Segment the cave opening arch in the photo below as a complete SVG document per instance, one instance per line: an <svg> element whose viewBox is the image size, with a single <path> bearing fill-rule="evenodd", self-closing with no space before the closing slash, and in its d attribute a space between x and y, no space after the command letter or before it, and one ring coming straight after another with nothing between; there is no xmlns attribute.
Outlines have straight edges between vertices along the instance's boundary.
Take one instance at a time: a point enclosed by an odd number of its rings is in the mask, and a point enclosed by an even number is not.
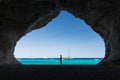
<svg viewBox="0 0 120 80"><path fill-rule="evenodd" d="M0 64L16 64L17 62L13 54L15 46L18 40L23 36L29 32L35 29L40 28L44 26L54 18L58 15L61 10L65 10L71 13L75 16L82 19L89 25L90 25L93 30L99 34L104 39L105 45L105 56L101 64L112 65L119 65L120 61L120 44L119 46L120 40L120 36L119 25L120 27L119 20L120 20L119 17L120 15L118 13L120 12L119 5L119 1L115 0L106 1L104 0L100 1L102 0L93 1L95 0L90 1L88 0L49 0L31 0L27 1L27 2L23 0L21 1L20 2L15 0L9 1L5 0L7 1L1 1L0 10L1 10L0 17L1 15L0 26L0 37L1 35L0 42ZM113 4L114 2L114 6Z"/></svg>
<svg viewBox="0 0 120 80"><path fill-rule="evenodd" d="M68 48L71 48L72 53L71 57L74 58L103 58L104 56L104 44L102 41L102 40L99 35L92 30L84 21L78 18L76 18L71 14L65 11L62 11L59 15L58 17L57 17L46 26L38 30L36 30L32 32L28 33L29 34L21 39L18 43L15 50L15 53L14 53L17 58L53 58L58 58L60 53L61 54L63 55L63 57L67 57L68 55Z"/></svg>

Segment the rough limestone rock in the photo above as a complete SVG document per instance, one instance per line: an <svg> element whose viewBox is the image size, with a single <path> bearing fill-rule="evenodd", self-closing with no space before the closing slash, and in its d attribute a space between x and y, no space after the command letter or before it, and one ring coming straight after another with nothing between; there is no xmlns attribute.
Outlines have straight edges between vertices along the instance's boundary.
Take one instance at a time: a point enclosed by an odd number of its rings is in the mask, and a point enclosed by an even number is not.
<svg viewBox="0 0 120 80"><path fill-rule="evenodd" d="M118 0L66 0L64 4L63 9L66 10L71 13L75 16L80 18L84 20L88 25L90 25L93 30L99 34L100 34L100 36L104 39L106 51L104 52L106 52L105 57L99 64L104 65L119 65L120 63L120 32L119 28L120 24L120 1ZM63 4L62 2L61 4Z"/></svg>
<svg viewBox="0 0 120 80"><path fill-rule="evenodd" d="M57 9L56 2L57 1L51 0L1 0L0 3L0 64L15 64L19 63L15 58L13 53L14 51L15 46L17 41L23 36L29 32L35 29L40 28L44 26L49 22L55 17L58 15L61 10L59 9Z"/></svg>
<svg viewBox="0 0 120 80"><path fill-rule="evenodd" d="M106 53L104 59L98 64L103 65L109 65L113 66L116 65L120 65L120 32L119 28L120 24L120 1L118 0L0 0L0 64L15 64L19 63L15 58L13 53L14 51L15 46L18 40L23 36L29 32L35 29L37 29L43 27L54 18L57 17L61 10L65 10L77 17L83 19L87 24L91 26L92 29L100 35L103 39L105 43Z"/></svg>

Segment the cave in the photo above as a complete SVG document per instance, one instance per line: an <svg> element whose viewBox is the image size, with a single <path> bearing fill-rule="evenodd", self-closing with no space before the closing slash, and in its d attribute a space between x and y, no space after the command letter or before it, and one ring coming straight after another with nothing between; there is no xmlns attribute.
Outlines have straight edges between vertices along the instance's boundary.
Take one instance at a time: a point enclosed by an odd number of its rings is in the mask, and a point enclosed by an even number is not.
<svg viewBox="0 0 120 80"><path fill-rule="evenodd" d="M90 1L86 0L73 0L75 1L69 0L31 0L27 1L21 0L0 0L0 38L0 64L19 64L19 63L15 58L13 54L16 43L20 38L29 32L35 29L37 29L45 26L49 22L53 19L58 16L59 13L63 10L65 10L74 15L75 17L83 19L87 24L91 26L92 29L96 32L104 39L106 51L105 49L105 56L103 60L98 64L101 65L119 65L120 55L119 43L120 39L119 26L119 3L120 1L114 0L94 0Z"/></svg>
<svg viewBox="0 0 120 80"><path fill-rule="evenodd" d="M73 80L77 79L94 80L119 80L120 78L119 76L120 72L119 68L111 68L101 67L102 66L119 66L120 62L120 34L119 27L120 13L119 15L120 9L120 1L118 0L0 0L0 65L1 63L0 70L0 77L2 80L9 79L17 79L15 80L22 79L34 79L38 80L38 78L41 79L46 80L57 79L69 79ZM16 64L20 64L16 59L13 54L17 41L21 39L24 35L33 30L36 29L43 27L49 22L56 17L57 17L62 10L65 10L74 15L75 17L83 19L87 24L91 26L92 29L96 32L103 38L105 45L105 56L103 60L98 64L99 67L95 67L75 66L65 66L67 67L61 66L57 66L59 67L53 66L30 66L32 67L24 66L12 66L12 67L9 65L9 67L4 65L4 66L1 64ZM52 73L57 73L55 74L50 74ZM58 73L62 73L61 75Z"/></svg>

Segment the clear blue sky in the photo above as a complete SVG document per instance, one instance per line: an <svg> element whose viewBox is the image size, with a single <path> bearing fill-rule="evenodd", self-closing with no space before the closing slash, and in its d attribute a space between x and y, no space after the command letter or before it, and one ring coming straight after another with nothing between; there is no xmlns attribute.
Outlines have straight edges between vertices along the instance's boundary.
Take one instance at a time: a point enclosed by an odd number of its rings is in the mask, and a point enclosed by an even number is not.
<svg viewBox="0 0 120 80"><path fill-rule="evenodd" d="M98 57L100 58L104 57L105 52L104 43L101 37L95 32L82 20L73 16L73 15L65 11L62 11L59 15L59 16L54 19L48 24L44 27L40 29L35 30L31 32L26 35L19 41L18 41L17 45L15 49L14 55L18 58L36 58L34 57L41 58L54 58L59 57L59 56L61 53L63 57L67 57L69 52L68 51L70 47L70 55L71 57L82 58L94 58Z"/></svg>

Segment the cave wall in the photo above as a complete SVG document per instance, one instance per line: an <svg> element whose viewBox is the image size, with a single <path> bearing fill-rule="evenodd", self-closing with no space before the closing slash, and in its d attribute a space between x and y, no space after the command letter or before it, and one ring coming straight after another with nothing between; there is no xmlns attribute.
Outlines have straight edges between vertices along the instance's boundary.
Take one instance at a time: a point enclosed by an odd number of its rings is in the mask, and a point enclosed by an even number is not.
<svg viewBox="0 0 120 80"><path fill-rule="evenodd" d="M91 26L92 29L100 35L103 39L105 43L106 52L105 57L101 62L100 64L109 65L115 65L120 63L119 61L120 59L120 34L119 27L120 13L119 15L120 9L120 1L118 0L0 0L0 64L14 64L19 63L15 58L13 53L14 51L15 46L18 40L23 36L29 32L35 29L37 29L43 27L60 13L61 10L65 10L74 15L75 17L83 19L87 24Z"/></svg>
<svg viewBox="0 0 120 80"><path fill-rule="evenodd" d="M100 64L105 65L112 65L119 64L120 56L120 32L119 28L120 24L120 1L118 0L65 0L65 2L61 2L61 4L63 8L63 10L66 10L71 13L75 16L84 20L87 24L91 26L92 29L100 35L103 39L105 43L105 47L106 49L105 54L106 52L105 57L101 62Z"/></svg>
<svg viewBox="0 0 120 80"><path fill-rule="evenodd" d="M14 51L15 46L18 40L23 36L29 32L35 29L36 29L40 28L44 26L49 22L55 17L59 14L60 10L60 8L58 9L56 5L56 1L52 0L2 0L0 3L0 64L15 64L19 63L15 58L13 53Z"/></svg>

